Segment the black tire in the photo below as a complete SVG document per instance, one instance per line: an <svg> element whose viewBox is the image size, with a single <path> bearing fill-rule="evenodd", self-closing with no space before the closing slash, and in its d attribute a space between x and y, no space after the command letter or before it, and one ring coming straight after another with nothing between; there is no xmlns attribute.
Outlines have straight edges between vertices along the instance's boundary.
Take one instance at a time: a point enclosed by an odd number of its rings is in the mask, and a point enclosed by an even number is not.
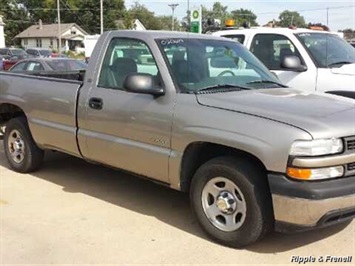
<svg viewBox="0 0 355 266"><path fill-rule="evenodd" d="M19 117L11 119L6 125L6 128L4 136L4 148L6 157L12 169L18 172L23 173L27 173L32 172L40 168L43 161L44 155L44 151L39 148L34 141L28 126L27 119L24 117ZM15 145L13 143L12 139L16 139L17 146L20 146L17 150L21 149L18 156L12 156L15 149Z"/></svg>
<svg viewBox="0 0 355 266"><path fill-rule="evenodd" d="M241 248L259 240L274 229L274 221L271 195L265 174L262 170L257 167L250 161L243 159L239 159L232 157L220 157L211 160L201 166L196 172L192 180L190 191L190 199L193 212L199 223L210 238L217 242L230 247ZM206 203L203 199L209 184L214 183L220 177L229 180L224 184L234 184L239 190L233 190L232 193L236 193L241 192L242 197L238 196L244 205L244 214L237 213L238 207L235 208L234 226L240 226L235 231L232 226L230 231L221 230L218 226L219 221L223 223L223 218L233 214L223 213L215 200L210 203ZM203 209L206 204L216 205L217 210L221 211L221 216L217 215L214 221L209 218L207 212ZM222 182L222 190L225 189ZM217 197L220 201L221 196ZM222 194L224 198L226 194ZM239 206L236 202L235 206ZM233 211L230 207L229 211Z"/></svg>

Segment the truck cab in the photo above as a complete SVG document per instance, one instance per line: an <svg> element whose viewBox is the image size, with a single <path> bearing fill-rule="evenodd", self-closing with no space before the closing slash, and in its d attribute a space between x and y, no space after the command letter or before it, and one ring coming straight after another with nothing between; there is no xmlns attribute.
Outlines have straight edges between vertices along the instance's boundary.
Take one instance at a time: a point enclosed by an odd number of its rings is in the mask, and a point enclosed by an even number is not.
<svg viewBox="0 0 355 266"><path fill-rule="evenodd" d="M309 92L326 92L344 95L354 98L355 94L355 87L354 83L355 71L355 55L353 47L347 43L335 33L303 29L273 28L259 28L223 30L212 33L214 35L233 39L243 44L272 72L277 75L280 81L288 86L300 89Z"/></svg>

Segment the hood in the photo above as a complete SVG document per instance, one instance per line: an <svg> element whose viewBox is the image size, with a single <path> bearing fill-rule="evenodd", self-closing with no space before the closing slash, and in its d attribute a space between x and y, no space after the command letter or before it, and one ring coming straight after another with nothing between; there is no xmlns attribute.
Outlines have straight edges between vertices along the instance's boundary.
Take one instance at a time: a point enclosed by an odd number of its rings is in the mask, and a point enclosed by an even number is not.
<svg viewBox="0 0 355 266"><path fill-rule="evenodd" d="M355 100L343 97L325 94L307 93L296 90L283 88L281 89L266 89L206 94L199 94L196 96L199 104L206 106L244 113L276 121L296 127L305 130L315 138L339 137L355 135Z"/></svg>
<svg viewBox="0 0 355 266"><path fill-rule="evenodd" d="M355 76L355 63L351 64L345 64L338 68L331 68L331 72L334 74L346 75L350 75Z"/></svg>

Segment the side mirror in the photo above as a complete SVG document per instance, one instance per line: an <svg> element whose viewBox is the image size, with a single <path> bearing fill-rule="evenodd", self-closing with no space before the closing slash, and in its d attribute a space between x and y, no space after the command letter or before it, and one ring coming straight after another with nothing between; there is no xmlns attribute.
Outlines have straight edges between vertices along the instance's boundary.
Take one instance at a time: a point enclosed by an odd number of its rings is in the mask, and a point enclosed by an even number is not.
<svg viewBox="0 0 355 266"><path fill-rule="evenodd" d="M299 57L294 55L286 55L288 56L284 56L281 62L281 67L286 69L298 72L305 72L307 69L307 67L301 64L301 61Z"/></svg>
<svg viewBox="0 0 355 266"><path fill-rule="evenodd" d="M126 75L123 85L123 87L126 91L136 93L145 94L149 94L153 95L157 97L164 95L165 93L164 89L155 85L155 81L153 76L149 74L133 73Z"/></svg>

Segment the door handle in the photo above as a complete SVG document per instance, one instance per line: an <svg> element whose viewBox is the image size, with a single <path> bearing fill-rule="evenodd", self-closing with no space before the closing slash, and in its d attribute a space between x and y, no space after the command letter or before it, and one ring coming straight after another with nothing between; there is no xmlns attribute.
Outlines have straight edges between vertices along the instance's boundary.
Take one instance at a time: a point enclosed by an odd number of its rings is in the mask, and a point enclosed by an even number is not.
<svg viewBox="0 0 355 266"><path fill-rule="evenodd" d="M103 107L103 100L100 98L92 97L94 98L90 98L89 101L89 107L93 109L101 110Z"/></svg>

